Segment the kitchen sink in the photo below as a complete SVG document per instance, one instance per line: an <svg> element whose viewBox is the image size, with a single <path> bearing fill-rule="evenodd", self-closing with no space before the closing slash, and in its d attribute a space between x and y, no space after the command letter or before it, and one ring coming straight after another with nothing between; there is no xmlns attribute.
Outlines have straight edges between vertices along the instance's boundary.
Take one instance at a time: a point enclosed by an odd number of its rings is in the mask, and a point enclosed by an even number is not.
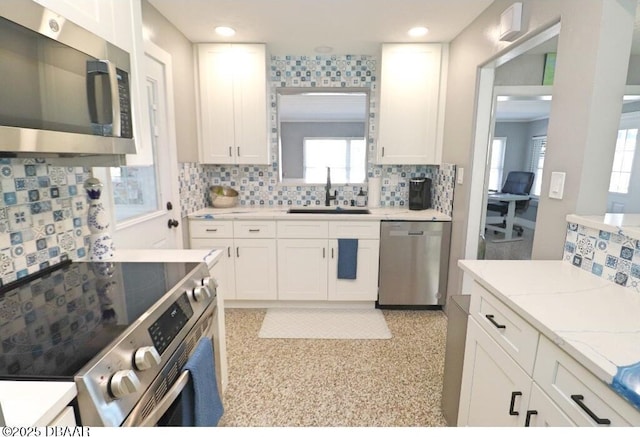
<svg viewBox="0 0 640 437"><path fill-rule="evenodd" d="M320 214L370 214L370 210L366 209L356 208L328 207L324 208L320 207L300 207L296 208L289 208L288 213Z"/></svg>

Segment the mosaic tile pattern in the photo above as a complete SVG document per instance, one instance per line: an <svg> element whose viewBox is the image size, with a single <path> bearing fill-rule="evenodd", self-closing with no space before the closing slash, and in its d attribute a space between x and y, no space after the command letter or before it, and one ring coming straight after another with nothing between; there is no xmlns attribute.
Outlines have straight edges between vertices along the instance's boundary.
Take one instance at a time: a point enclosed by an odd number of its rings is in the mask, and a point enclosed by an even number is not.
<svg viewBox="0 0 640 437"><path fill-rule="evenodd" d="M572 223L568 223L563 258L575 266L622 286L634 289L635 291L640 292L640 240L628 237L621 233L613 233L595 229Z"/></svg>
<svg viewBox="0 0 640 437"><path fill-rule="evenodd" d="M441 169L436 166L380 166L374 164L375 152L374 138L377 126L376 77L376 58L369 56L329 56L272 56L270 64L271 142L271 166L202 165L195 163L182 163L180 170L180 187L181 209L183 217L209 205L208 186L217 184L231 186L240 192L239 206L323 205L325 197L324 186L300 186L282 185L278 183L278 139L276 105L276 88L282 87L361 87L370 89L370 118L369 122L367 175L381 177L381 189L380 204L384 207L405 207L408 196L408 179L415 177L428 177L433 179L432 190L433 208L451 216L455 175L455 165L444 164ZM332 188L339 190L335 204L350 205L355 198L361 186L344 186ZM366 184L362 190L367 191Z"/></svg>
<svg viewBox="0 0 640 437"><path fill-rule="evenodd" d="M61 167L49 165L42 159L15 159L1 158L0 166L0 282L5 284L66 259L77 259L85 256L86 252L85 238L89 233L86 223L87 203L82 183L89 177L88 170L81 167Z"/></svg>
<svg viewBox="0 0 640 437"><path fill-rule="evenodd" d="M23 372L36 374L57 374L61 363L74 364L78 357L78 347L86 344L87 335L95 335L94 331L101 322L100 298L95 285L95 277L86 266L73 265L66 269L33 281L28 286L9 291L0 297L0 352L0 371L4 374L13 374L19 369Z"/></svg>

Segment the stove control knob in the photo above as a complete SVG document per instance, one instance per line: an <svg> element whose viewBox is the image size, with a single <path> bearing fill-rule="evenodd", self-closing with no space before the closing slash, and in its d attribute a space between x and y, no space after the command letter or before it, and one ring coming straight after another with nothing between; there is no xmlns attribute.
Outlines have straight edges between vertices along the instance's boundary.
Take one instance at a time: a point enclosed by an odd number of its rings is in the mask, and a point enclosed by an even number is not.
<svg viewBox="0 0 640 437"><path fill-rule="evenodd" d="M122 370L113 374L108 385L108 390L112 397L117 398L115 399L121 398L136 392L141 388L141 383L133 370Z"/></svg>
<svg viewBox="0 0 640 437"><path fill-rule="evenodd" d="M217 288L218 284L215 278L210 277L206 277L201 280L201 285L206 287L210 289L210 290L214 290Z"/></svg>
<svg viewBox="0 0 640 437"><path fill-rule="evenodd" d="M147 346L139 348L135 352L133 361L135 369L142 371L147 370L161 363L161 358L158 352L154 346Z"/></svg>
<svg viewBox="0 0 640 437"><path fill-rule="evenodd" d="M211 298L211 292L209 288L205 286L196 286L193 290L192 294L195 301L198 302L206 300Z"/></svg>

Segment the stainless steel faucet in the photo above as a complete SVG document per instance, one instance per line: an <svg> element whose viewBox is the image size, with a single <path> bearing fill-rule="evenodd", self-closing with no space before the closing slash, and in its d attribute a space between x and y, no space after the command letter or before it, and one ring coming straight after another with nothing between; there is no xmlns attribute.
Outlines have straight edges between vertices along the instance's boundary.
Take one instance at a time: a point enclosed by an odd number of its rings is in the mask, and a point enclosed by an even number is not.
<svg viewBox="0 0 640 437"><path fill-rule="evenodd" d="M331 204L331 200L335 200L337 197L337 190L334 190L334 194L332 197L331 192L331 190L330 167L327 167L327 182L325 188L325 206L330 206Z"/></svg>

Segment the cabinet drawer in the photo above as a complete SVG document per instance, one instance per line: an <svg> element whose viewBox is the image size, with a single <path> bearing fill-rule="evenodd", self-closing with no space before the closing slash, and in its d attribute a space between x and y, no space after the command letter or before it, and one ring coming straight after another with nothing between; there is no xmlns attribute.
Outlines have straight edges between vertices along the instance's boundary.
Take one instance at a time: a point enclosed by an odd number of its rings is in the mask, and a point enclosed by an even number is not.
<svg viewBox="0 0 640 437"><path fill-rule="evenodd" d="M190 238L233 238L233 221L194 220L189 220L190 234Z"/></svg>
<svg viewBox="0 0 640 437"><path fill-rule="evenodd" d="M302 220L298 221L277 221L277 234L278 238L299 238L322 239L328 239L328 222L324 221L309 221Z"/></svg>
<svg viewBox="0 0 640 437"><path fill-rule="evenodd" d="M609 426L640 426L640 413L602 381L590 372L569 355L545 337L541 335L534 373L534 379L537 383L556 404L579 426L607 426L607 424L598 424L595 418L610 420Z"/></svg>
<svg viewBox="0 0 640 437"><path fill-rule="evenodd" d="M378 221L373 222L365 221L333 221L329 223L329 238L351 238L374 239L380 239L380 222Z"/></svg>
<svg viewBox="0 0 640 437"><path fill-rule="evenodd" d="M275 221L234 221L233 226L234 238L275 238L276 234L276 226Z"/></svg>
<svg viewBox="0 0 640 437"><path fill-rule="evenodd" d="M486 289L474 281L472 288L472 296L470 306L470 313L495 341L517 362L528 374L532 376L538 340L538 331L496 298Z"/></svg>

